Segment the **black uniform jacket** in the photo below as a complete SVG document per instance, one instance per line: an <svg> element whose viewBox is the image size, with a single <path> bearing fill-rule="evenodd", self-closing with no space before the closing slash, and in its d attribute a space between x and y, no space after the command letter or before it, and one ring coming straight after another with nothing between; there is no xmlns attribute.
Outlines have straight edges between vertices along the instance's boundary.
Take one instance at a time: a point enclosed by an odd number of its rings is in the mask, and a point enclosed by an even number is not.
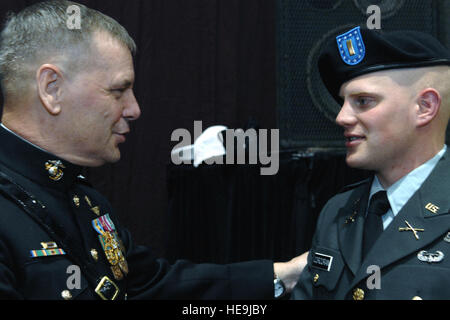
<svg viewBox="0 0 450 320"><path fill-rule="evenodd" d="M0 299L125 299L264 299L273 297L273 262L264 260L223 265L205 264L195 264L181 260L171 265L166 260L155 257L149 248L134 244L128 231L120 226L108 201L80 176L81 168L56 157L23 140L0 126ZM118 246L101 244L101 234L94 229L93 221L107 214L113 227L109 235L115 235ZM119 268L117 261L111 258L111 253L122 254L128 264Z"/></svg>
<svg viewBox="0 0 450 320"><path fill-rule="evenodd" d="M366 180L333 197L324 207L319 218L307 264L291 297L297 299L450 299L450 152L447 151L417 192L409 200L390 224L382 233L364 259L362 260L363 225L372 179ZM415 230L418 240L405 221L413 228L422 230Z"/></svg>

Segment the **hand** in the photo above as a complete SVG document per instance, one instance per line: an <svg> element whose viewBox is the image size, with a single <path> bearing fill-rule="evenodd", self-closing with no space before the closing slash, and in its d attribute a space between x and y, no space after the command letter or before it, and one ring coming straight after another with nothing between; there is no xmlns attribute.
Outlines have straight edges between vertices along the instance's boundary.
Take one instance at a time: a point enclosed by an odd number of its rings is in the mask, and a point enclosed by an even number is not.
<svg viewBox="0 0 450 320"><path fill-rule="evenodd" d="M300 275L307 263L307 259L309 251L299 256L296 257L287 262L278 262L274 263L274 273L282 280L286 287L286 291L289 293L293 290L298 280Z"/></svg>

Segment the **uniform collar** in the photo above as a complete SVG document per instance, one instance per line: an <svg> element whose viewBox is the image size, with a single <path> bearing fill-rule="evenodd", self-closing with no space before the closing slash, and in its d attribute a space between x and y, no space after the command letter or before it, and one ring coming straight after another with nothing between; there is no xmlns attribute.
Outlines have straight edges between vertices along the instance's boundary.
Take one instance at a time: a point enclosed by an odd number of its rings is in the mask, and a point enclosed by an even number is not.
<svg viewBox="0 0 450 320"><path fill-rule="evenodd" d="M52 154L28 141L1 124L0 127L0 162L9 169L21 175L42 185L57 188L69 188L81 173L82 167L75 165Z"/></svg>
<svg viewBox="0 0 450 320"><path fill-rule="evenodd" d="M420 187L430 174L447 150L447 146L445 144L444 147L432 158L403 177L396 182L386 190L388 198L391 208L383 218L384 228L386 228L397 214ZM384 189L376 176L375 175L370 192L369 201L375 193Z"/></svg>

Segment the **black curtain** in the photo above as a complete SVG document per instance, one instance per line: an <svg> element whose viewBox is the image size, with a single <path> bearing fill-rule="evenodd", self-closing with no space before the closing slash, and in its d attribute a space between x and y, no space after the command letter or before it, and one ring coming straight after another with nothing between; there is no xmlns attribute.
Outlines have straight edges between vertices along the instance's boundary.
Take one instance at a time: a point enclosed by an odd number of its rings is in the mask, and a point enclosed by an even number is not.
<svg viewBox="0 0 450 320"><path fill-rule="evenodd" d="M280 165L278 173L272 176L260 175L260 165L201 165L197 168L188 165L168 166L169 215L167 249L166 255L171 260L183 258L199 262L209 262L224 263L263 258L278 261L286 261L297 255L309 250L318 215L326 201L344 186L353 183L369 176L369 172L351 169L345 164L345 156L341 154L318 153L312 157L296 157L289 153L280 155Z"/></svg>
<svg viewBox="0 0 450 320"><path fill-rule="evenodd" d="M92 3L94 7L114 17L128 29L136 41L139 49L136 59L136 83L135 92L142 109L142 117L135 124L127 143L122 149L123 159L117 164L89 170L88 176L108 197L116 209L123 224L131 230L137 242L152 246L158 254L165 255L168 224L168 200L166 167L170 160L170 151L177 143L170 140L172 132L178 128L185 128L193 134L194 120L201 120L204 129L212 125L221 124L231 128L244 127L251 117L263 128L276 128L275 40L274 1L258 0L146 0L142 1L118 1L111 5Z"/></svg>

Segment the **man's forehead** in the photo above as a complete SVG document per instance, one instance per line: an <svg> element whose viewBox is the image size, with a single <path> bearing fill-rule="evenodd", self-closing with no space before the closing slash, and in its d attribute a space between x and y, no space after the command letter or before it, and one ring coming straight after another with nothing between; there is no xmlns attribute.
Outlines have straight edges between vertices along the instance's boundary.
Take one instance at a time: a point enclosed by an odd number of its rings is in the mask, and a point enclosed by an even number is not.
<svg viewBox="0 0 450 320"><path fill-rule="evenodd" d="M377 93L401 86L410 85L409 81L413 81L414 75L417 71L416 69L404 68L406 69L391 69L368 73L352 79L342 84L339 94L342 98L347 93L354 94L359 92L359 91L368 93L372 92ZM407 81L409 83L402 83Z"/></svg>
<svg viewBox="0 0 450 320"><path fill-rule="evenodd" d="M378 92L386 82L384 80L388 76L376 73L368 74L352 79L346 82L341 86L339 94L342 98L343 97L348 94L367 93L374 92Z"/></svg>
<svg viewBox="0 0 450 320"><path fill-rule="evenodd" d="M91 57L89 57L93 63L93 70L108 75L109 80L116 85L121 85L125 86L133 84L134 80L134 70L133 59L130 50L118 40L109 35L105 32L95 32L92 41L92 52L90 52Z"/></svg>
<svg viewBox="0 0 450 320"><path fill-rule="evenodd" d="M117 39L105 32L96 31L93 35L91 45L92 50L93 48L93 58L97 58L97 60L107 61L114 61L115 64L120 63L128 63L132 65L133 59L130 49L124 44Z"/></svg>

